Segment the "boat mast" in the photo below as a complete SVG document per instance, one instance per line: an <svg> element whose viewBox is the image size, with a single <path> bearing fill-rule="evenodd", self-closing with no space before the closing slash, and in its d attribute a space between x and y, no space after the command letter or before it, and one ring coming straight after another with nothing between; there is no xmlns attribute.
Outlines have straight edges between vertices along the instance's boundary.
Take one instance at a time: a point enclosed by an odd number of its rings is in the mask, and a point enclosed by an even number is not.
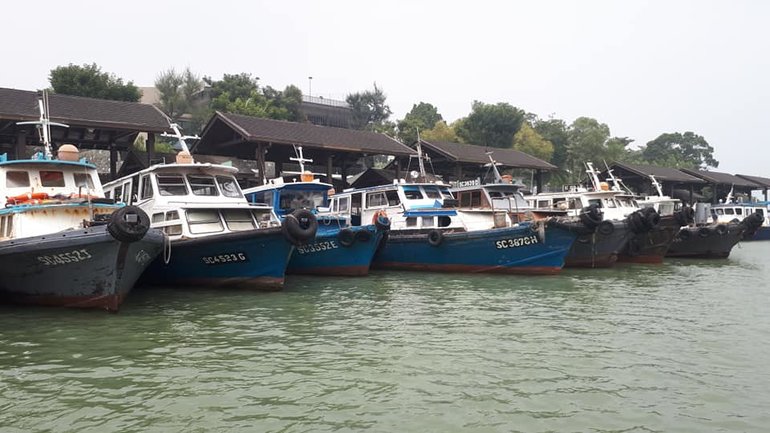
<svg viewBox="0 0 770 433"><path fill-rule="evenodd" d="M654 175L650 174L649 177L651 180L652 184L655 188L659 197L664 197L661 186L659 183L656 179Z"/></svg>
<svg viewBox="0 0 770 433"><path fill-rule="evenodd" d="M593 185L594 191L601 191L601 187L600 182L598 176L598 172L594 168L592 162L586 162L585 164L587 168L586 170Z"/></svg>
<svg viewBox="0 0 770 433"><path fill-rule="evenodd" d="M294 146L295 153L298 157L290 157L289 160L293 161L297 161L299 164L300 170L300 175L304 174L305 170L304 162L312 163L313 161L312 159L308 159L304 158L302 146Z"/></svg>
<svg viewBox="0 0 770 433"><path fill-rule="evenodd" d="M45 157L50 160L53 156L52 151L50 125L68 128L70 125L50 121L49 112L48 92L44 89L41 97L38 101L38 106L40 113L40 119L37 121L33 121L17 122L17 125L37 125L40 132L40 138L45 150Z"/></svg>
<svg viewBox="0 0 770 433"><path fill-rule="evenodd" d="M418 160L421 178L424 183L427 179L424 165L422 152L421 147L421 141L419 132L419 128L416 128L417 134L417 139L416 148L418 155Z"/></svg>
<svg viewBox="0 0 770 433"><path fill-rule="evenodd" d="M184 152L189 155L192 161L192 156L186 143L185 139L199 139L200 137L196 135L191 136L189 135L182 135L180 129L179 125L175 123L170 123L170 127L174 132L174 134L162 133L161 135L162 137L177 138L178 142L182 148L182 152Z"/></svg>
<svg viewBox="0 0 770 433"><path fill-rule="evenodd" d="M497 168L497 164L496 162L492 157L493 152L491 151L486 152L486 153L490 161L489 165L490 164L494 174L495 178L495 183L504 183L502 177L499 172Z"/></svg>

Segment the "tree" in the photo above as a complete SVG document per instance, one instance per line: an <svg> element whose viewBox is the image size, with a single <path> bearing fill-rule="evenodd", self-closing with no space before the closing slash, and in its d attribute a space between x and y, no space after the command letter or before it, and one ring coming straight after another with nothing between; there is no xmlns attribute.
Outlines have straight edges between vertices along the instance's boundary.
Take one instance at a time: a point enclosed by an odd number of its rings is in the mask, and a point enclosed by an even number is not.
<svg viewBox="0 0 770 433"><path fill-rule="evenodd" d="M587 162L601 163L605 159L606 153L606 148L605 144L610 136L610 129L606 124L600 123L594 119L586 117L578 117L570 126L568 130L568 144L567 161L566 168L569 169L571 181L577 181L583 178L583 165Z"/></svg>
<svg viewBox="0 0 770 433"><path fill-rule="evenodd" d="M525 153L547 161L550 160L554 150L552 143L542 137L526 122L524 122L518 132L514 135L513 142L513 148Z"/></svg>
<svg viewBox="0 0 770 433"><path fill-rule="evenodd" d="M289 85L282 92L269 86L259 87L257 80L247 73L240 74L225 74L222 80L214 81L207 77L203 80L210 84L212 94L211 109L225 112L272 119L294 121L304 121L305 118L300 109L302 101L302 92L297 86Z"/></svg>
<svg viewBox="0 0 770 433"><path fill-rule="evenodd" d="M471 114L462 120L457 127L457 135L468 143L501 148L510 148L514 136L519 130L524 120L525 112L506 103L486 104L479 101L474 101Z"/></svg>
<svg viewBox="0 0 770 433"><path fill-rule="evenodd" d="M139 89L130 81L124 84L122 79L110 73L102 72L100 67L94 64L60 66L50 71L49 81L54 92L62 94L95 98L135 102L139 101L142 95Z"/></svg>
<svg viewBox="0 0 770 433"><path fill-rule="evenodd" d="M652 164L681 168L704 169L708 167L718 167L719 163L713 156L713 147L709 145L705 138L690 131L683 134L678 132L662 134L646 144L641 153L645 161Z"/></svg>
<svg viewBox="0 0 770 433"><path fill-rule="evenodd" d="M568 129L566 121L552 117L547 120L538 119L534 120L533 125L536 132L546 140L550 142L553 146L553 153L550 162L560 168L565 170L568 150Z"/></svg>
<svg viewBox="0 0 770 433"><path fill-rule="evenodd" d="M398 133L398 138L404 143L411 144L417 141L418 130L421 134L424 131L432 129L438 122L443 120L436 107L429 103L422 102L415 104L410 112L401 120L397 123Z"/></svg>
<svg viewBox="0 0 770 433"><path fill-rule="evenodd" d="M387 123L388 119L392 113L391 109L386 103L386 96L383 91L374 83L373 90L368 90L347 95L346 100L353 113L353 128L361 130L367 129L372 130L390 129L393 125Z"/></svg>
<svg viewBox="0 0 770 433"><path fill-rule="evenodd" d="M462 141L457 135L453 127L442 120L436 123L432 130L430 129L420 132L421 139L430 142L442 142L461 143Z"/></svg>
<svg viewBox="0 0 770 433"><path fill-rule="evenodd" d="M160 73L157 77L154 84L159 93L159 98L158 107L167 115L172 119L176 119L184 113L187 108L187 105L182 88L184 85L184 76L181 74L177 74L173 68Z"/></svg>

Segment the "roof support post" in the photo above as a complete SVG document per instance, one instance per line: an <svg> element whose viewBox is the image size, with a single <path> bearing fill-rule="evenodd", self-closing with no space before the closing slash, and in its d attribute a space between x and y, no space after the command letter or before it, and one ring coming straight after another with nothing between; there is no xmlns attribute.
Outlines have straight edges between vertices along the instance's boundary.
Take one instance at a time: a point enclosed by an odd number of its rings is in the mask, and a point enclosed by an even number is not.
<svg viewBox="0 0 770 433"><path fill-rule="evenodd" d="M462 181L463 179L463 175L462 164L458 161L455 166L455 172L456 180L458 181Z"/></svg>
<svg viewBox="0 0 770 433"><path fill-rule="evenodd" d="M256 147L255 157L259 173L258 172L257 179L257 185L263 185L266 178L266 169L265 154L266 152L264 144L260 143Z"/></svg>
<svg viewBox="0 0 770 433"><path fill-rule="evenodd" d="M21 159L25 159L26 137L26 130L20 130L17 134L17 138L15 148L15 159L19 160Z"/></svg>
<svg viewBox="0 0 770 433"><path fill-rule="evenodd" d="M395 166L394 164L395 170L395 177L396 179L400 179L401 177L401 173L400 158L396 157L395 162Z"/></svg>
<svg viewBox="0 0 770 433"><path fill-rule="evenodd" d="M328 183L333 185L333 180L332 176L333 172L333 154L332 156L331 154L327 156L326 163L326 171L327 181Z"/></svg>
<svg viewBox="0 0 770 433"><path fill-rule="evenodd" d="M535 170L535 174L534 178L537 189L537 193L541 193L543 190L543 170Z"/></svg>
<svg viewBox="0 0 770 433"><path fill-rule="evenodd" d="M712 198L712 204L718 204L718 198L719 188L717 183L713 183L712 186L713 191Z"/></svg>
<svg viewBox="0 0 770 433"><path fill-rule="evenodd" d="M342 181L341 183L343 187L343 189L347 188L349 186L347 182L347 158L343 158L341 162L341 171Z"/></svg>
<svg viewBox="0 0 770 433"><path fill-rule="evenodd" d="M155 158L155 133L146 133L148 134L146 142L147 166L148 167L152 166L152 162Z"/></svg>
<svg viewBox="0 0 770 433"><path fill-rule="evenodd" d="M694 188L695 188L694 184L691 183L690 185L689 198L689 204L692 206L694 203Z"/></svg>
<svg viewBox="0 0 770 433"><path fill-rule="evenodd" d="M117 170L117 151L116 146L114 142L110 141L109 145L110 159L110 180L114 180L116 178Z"/></svg>

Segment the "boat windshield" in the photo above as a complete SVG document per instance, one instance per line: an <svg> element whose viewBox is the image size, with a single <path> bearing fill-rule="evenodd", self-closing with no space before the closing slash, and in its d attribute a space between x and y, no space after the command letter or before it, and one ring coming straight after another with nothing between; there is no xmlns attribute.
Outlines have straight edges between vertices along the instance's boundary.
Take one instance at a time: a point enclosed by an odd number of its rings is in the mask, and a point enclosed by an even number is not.
<svg viewBox="0 0 770 433"><path fill-rule="evenodd" d="M235 178L230 176L217 176L216 179L222 192L225 197L235 198L239 198L244 197L242 193Z"/></svg>
<svg viewBox="0 0 770 433"><path fill-rule="evenodd" d="M309 191L287 190L280 191L279 207L281 211L290 211L303 208L312 210L316 208L325 206L325 196L324 191Z"/></svg>
<svg viewBox="0 0 770 433"><path fill-rule="evenodd" d="M182 175L170 174L156 174L156 179L160 195L164 196L187 195L188 193L186 184Z"/></svg>

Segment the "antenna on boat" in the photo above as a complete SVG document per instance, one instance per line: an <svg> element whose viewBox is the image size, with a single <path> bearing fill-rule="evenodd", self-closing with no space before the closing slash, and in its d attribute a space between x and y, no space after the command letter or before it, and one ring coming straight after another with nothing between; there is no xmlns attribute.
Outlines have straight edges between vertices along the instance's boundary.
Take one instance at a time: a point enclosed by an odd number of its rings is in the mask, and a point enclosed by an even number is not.
<svg viewBox="0 0 770 433"><path fill-rule="evenodd" d="M608 165L604 159L603 162L607 170L608 175L613 184L612 189L617 192L625 192L633 194L627 187L623 184L621 179L614 176L613 171Z"/></svg>
<svg viewBox="0 0 770 433"><path fill-rule="evenodd" d="M427 179L424 165L422 152L420 135L418 126L416 127L417 137L416 149L418 154L418 160L420 172L423 182Z"/></svg>
<svg viewBox="0 0 770 433"><path fill-rule="evenodd" d="M189 135L182 135L179 125L175 123L170 123L170 127L174 132L174 134L162 133L161 136L163 137L176 138L178 142L182 148L180 154L185 154L190 156L190 163L194 162L191 154L185 140L190 139L200 139L200 137L196 135L191 136Z"/></svg>
<svg viewBox="0 0 770 433"><path fill-rule="evenodd" d="M17 122L16 125L38 125L38 129L40 130L40 139L45 149L45 155L47 159L51 159L53 155L51 147L51 133L50 126L60 126L68 129L69 125L50 121L49 112L48 92L43 89L41 98L38 101L38 106L40 113L40 119L37 121L31 121Z"/></svg>
<svg viewBox="0 0 770 433"><path fill-rule="evenodd" d="M294 145L295 154L298 156L294 157L290 157L289 160L294 161L298 161L300 169L300 173L304 173L305 170L304 165L305 162L312 163L313 161L312 159L308 159L304 158L302 146L298 146Z"/></svg>
<svg viewBox="0 0 770 433"><path fill-rule="evenodd" d="M504 183L502 177L497 168L498 163L492 158L493 151L489 151L485 153L488 157L490 161L490 163L483 165L485 166L489 166L493 172L495 177L495 183Z"/></svg>

